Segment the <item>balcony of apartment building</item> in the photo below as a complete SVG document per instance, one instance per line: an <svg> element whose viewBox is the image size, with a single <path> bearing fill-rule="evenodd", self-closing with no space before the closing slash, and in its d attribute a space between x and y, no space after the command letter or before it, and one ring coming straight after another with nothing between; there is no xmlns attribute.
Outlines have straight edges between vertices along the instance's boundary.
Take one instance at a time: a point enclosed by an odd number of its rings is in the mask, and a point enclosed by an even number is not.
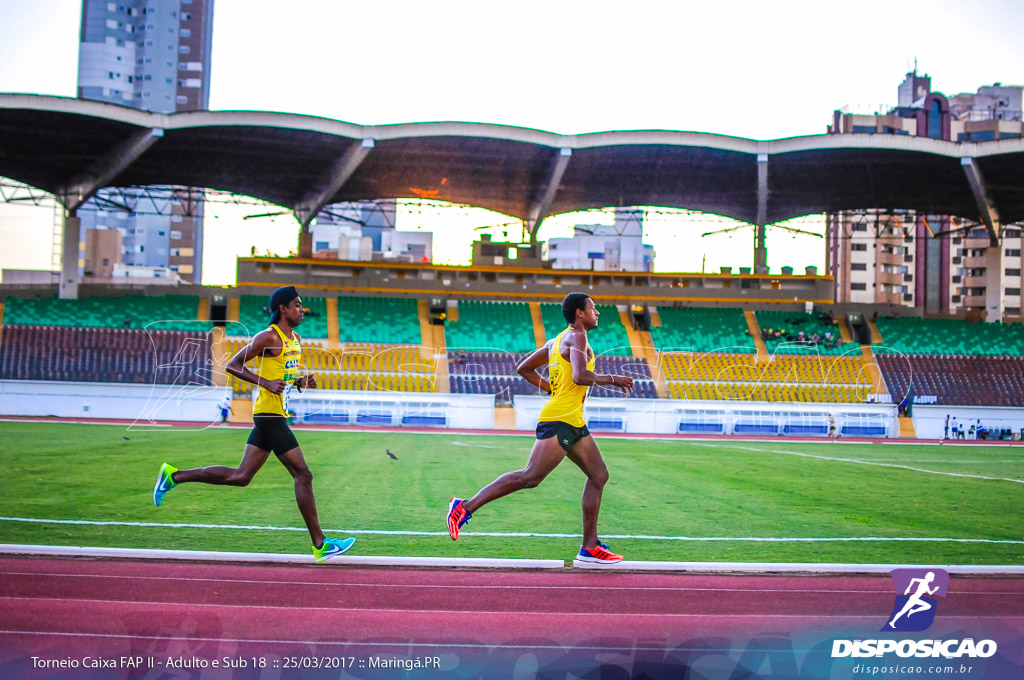
<svg viewBox="0 0 1024 680"><path fill-rule="evenodd" d="M876 304L897 306L904 304L904 294L895 292L880 292L876 294Z"/></svg>
<svg viewBox="0 0 1024 680"><path fill-rule="evenodd" d="M884 264L891 265L903 265L906 253L906 249L901 247L880 247L877 251L876 257L877 261L880 266Z"/></svg>
<svg viewBox="0 0 1024 680"><path fill-rule="evenodd" d="M972 236L964 239L963 246L969 256L983 256L985 251L990 245L990 240L987 231L982 230L982 235L978 237L977 232L972 232Z"/></svg>
<svg viewBox="0 0 1024 680"><path fill-rule="evenodd" d="M967 269L972 270L980 269L984 270L988 264L984 255L983 252L979 255L977 250L968 252L972 254L969 254L962 259L961 266Z"/></svg>
<svg viewBox="0 0 1024 680"><path fill-rule="evenodd" d="M986 308L987 301L986 298L986 288L977 286L973 287L967 286L962 297L962 303L965 308L982 310Z"/></svg>
<svg viewBox="0 0 1024 680"><path fill-rule="evenodd" d="M978 275L970 275L970 274L963 277L963 281L962 282L965 287L972 288L979 288L984 289L987 283L987 280L984 274Z"/></svg>
<svg viewBox="0 0 1024 680"><path fill-rule="evenodd" d="M876 275L876 282L879 287L886 286L901 286L904 282L904 273L888 272L881 268L879 268Z"/></svg>

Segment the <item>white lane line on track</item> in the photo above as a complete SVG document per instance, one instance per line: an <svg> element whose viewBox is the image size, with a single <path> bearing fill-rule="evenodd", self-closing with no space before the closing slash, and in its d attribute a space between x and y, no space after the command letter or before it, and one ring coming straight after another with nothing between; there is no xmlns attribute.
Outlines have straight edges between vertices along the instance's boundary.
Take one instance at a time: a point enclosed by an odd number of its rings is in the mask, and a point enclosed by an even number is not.
<svg viewBox="0 0 1024 680"><path fill-rule="evenodd" d="M748 451L758 453L773 453L829 461L902 469L930 474L945 476L1017 483L1024 484L1024 480L1004 477L997 477L931 470L905 465L877 462L868 460L825 456L786 450L740 446L729 444L711 444L703 442L694 442L695 445L708 448L721 448Z"/></svg>
<svg viewBox="0 0 1024 680"><path fill-rule="evenodd" d="M759 593L869 594L892 595L891 589L832 589L711 587L620 586L612 586L604 584L596 584L592 586L527 584L523 585L493 584L415 584L348 582L295 581L247 579L131 575L31 572L2 571L0 575L6 576L54 577L63 579L72 578L87 578L148 581L178 581L208 583L346 587L369 588L398 588L472 590L574 590L625 591ZM958 591L950 589L947 593L958 596L1023 596L1024 592L1002 591Z"/></svg>
<svg viewBox="0 0 1024 680"><path fill-rule="evenodd" d="M25 602L29 603L52 602L66 605L71 604L140 606L149 609L156 607L235 609L266 611L313 611L355 613L386 613L444 615L464 615L549 616L562 617L578 615L605 617L674 618L760 618L813 619L878 619L877 613L860 615L852 614L810 614L762 613L744 614L718 613L667 613L601 612L590 609L583 611L534 611L512 610L506 611L438 609L323 607L300 605L291 606L208 603L112 600L89 598L65 598L0 596L0 602ZM943 619L965 619L988 618L1003 620L1024 620L1024 615L1009 615L996 614L975 616L965 615L944 615Z"/></svg>
<svg viewBox="0 0 1024 680"><path fill-rule="evenodd" d="M4 576L18 576L70 578L97 578L122 580L169 581L279 585L385 588L412 588L464 590L468 589L487 590L582 590L617 591L722 592L764 593L891 594L891 589L871 590L836 589L732 588L640 586L613 586L597 584L591 586L557 585L460 584L411 584L343 582L294 581L246 579L154 576L66 573L22 572L0 572ZM1011 592L965 592L959 594L1015 595Z"/></svg>
<svg viewBox="0 0 1024 680"><path fill-rule="evenodd" d="M691 542L768 542L772 543L809 542L913 542L1011 544L1024 544L1024 540L940 537L707 537L619 534L601 534L605 539L657 540ZM152 528L184 528L307 532L306 527L281 527L269 525L243 525L109 521L29 518L0 516L0 521L65 525L120 526ZM362 535L409 536L448 536L448 532L350 529L328 528L324 532ZM581 534L571 533L504 532L463 532L459 535L506 538L581 538Z"/></svg>
<svg viewBox="0 0 1024 680"><path fill-rule="evenodd" d="M693 648L676 646L668 643L660 647L636 646L594 646L569 643L565 645L517 645L476 643L416 642L373 642L351 641L310 640L249 639L220 637L214 638L194 636L140 635L49 631L26 631L0 630L0 636L51 636L110 639L174 641L177 642L200 642L268 645L272 644L289 645L343 647L347 646L373 648L403 649L414 648L443 649L503 649L531 651L541 649L545 650L549 649L563 651L607 651L611 650L664 652L669 651L692 651L707 652L707 647ZM807 653L814 650L808 649L794 649L791 651Z"/></svg>

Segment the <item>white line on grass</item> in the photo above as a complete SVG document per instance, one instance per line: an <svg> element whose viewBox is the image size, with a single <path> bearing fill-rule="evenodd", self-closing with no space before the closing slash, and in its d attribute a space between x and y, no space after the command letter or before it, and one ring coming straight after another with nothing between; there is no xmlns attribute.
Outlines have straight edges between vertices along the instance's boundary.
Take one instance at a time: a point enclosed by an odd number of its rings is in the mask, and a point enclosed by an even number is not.
<svg viewBox="0 0 1024 680"><path fill-rule="evenodd" d="M604 538L615 539L681 541L686 542L776 542L781 543L798 542L936 542L1014 544L1024 544L1024 540L972 538L935 537L702 537L655 535L603 534ZM30 523L67 525L120 526L154 528L180 528L283 531L306 532L305 527L281 527L269 525L241 525L219 524L139 522L1 517L0 521ZM447 531L439 532L404 530L330 529L325 529L329 533L393 536L449 536ZM463 532L459 535L508 538L581 538L581 533L500 532Z"/></svg>
<svg viewBox="0 0 1024 680"><path fill-rule="evenodd" d="M945 476L1010 482L1024 484L1024 480L1012 478L978 475L931 470L905 465L877 462L858 459L824 456L785 450L751 447L728 444L712 444L701 442L691 442L695 445L710 448L720 448L741 450L759 453L774 453L830 461L904 469L912 471Z"/></svg>
<svg viewBox="0 0 1024 680"><path fill-rule="evenodd" d="M1020 464L1024 463L1024 458L1008 460L996 460L992 459L988 460L960 460L938 459L916 459L908 461L907 457L901 458L883 458L861 459L867 462L893 462L900 461L917 463L938 463L961 464L989 464L993 463L1008 464Z"/></svg>

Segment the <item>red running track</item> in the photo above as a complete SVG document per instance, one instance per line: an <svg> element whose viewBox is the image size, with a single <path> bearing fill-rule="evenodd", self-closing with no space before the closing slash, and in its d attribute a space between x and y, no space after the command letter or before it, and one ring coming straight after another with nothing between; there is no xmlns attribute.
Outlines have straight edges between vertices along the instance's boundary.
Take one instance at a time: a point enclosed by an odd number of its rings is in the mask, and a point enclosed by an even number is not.
<svg viewBox="0 0 1024 680"><path fill-rule="evenodd" d="M892 580L886 575L799 576L783 575L744 576L621 572L412 570L347 567L26 558L0 556L0 677L52 677L27 665L27 657L146 656L202 659L339 655L357 657L364 653L419 654L499 648L515 657L529 650L588 650L593 654L637 654L637 650L689 650L712 639L723 653L740 650L754 638L786 639L797 650L840 637L877 637L893 605ZM995 635L1020 641L1024 627L1024 579L954 576L928 637L968 633L977 639ZM157 677L124 669L109 677Z"/></svg>

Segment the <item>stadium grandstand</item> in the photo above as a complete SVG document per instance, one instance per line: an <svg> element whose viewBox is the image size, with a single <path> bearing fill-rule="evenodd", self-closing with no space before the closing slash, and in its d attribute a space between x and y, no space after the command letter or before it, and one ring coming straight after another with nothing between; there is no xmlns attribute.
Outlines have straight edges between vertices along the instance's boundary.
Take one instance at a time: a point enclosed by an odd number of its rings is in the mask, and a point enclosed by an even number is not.
<svg viewBox="0 0 1024 680"><path fill-rule="evenodd" d="M245 420L252 387L225 374L226 360L267 324L267 294L281 284L299 287L304 306L302 369L319 375L320 389L294 397L295 418L323 417L325 399L341 404L334 422L452 426L471 404L490 404L488 427L518 427L543 396L516 374L516 363L565 328L558 302L569 291L585 291L593 297L602 320L589 336L598 371L630 375L636 388L628 398L606 385L592 389L586 408L600 427L627 432L771 432L826 436L825 420L834 419L839 433L934 437L946 415L991 422L990 431L1020 433L1023 374L1020 312L978 286L1002 267L980 268L978 251L999 251L1000 229L1024 218L1024 199L1001 187L1015 185L1024 162L1024 139L1004 139L988 146L914 136L826 135L763 141L672 131L624 131L572 136L473 123L363 126L287 114L231 112L160 116L101 103L30 95L0 95L0 124L9 129L0 174L54 197L64 219L53 245L60 272L53 283L1 284L0 367L5 413L47 416L52 399L33 393L34 381L75 385L77 414L98 412L88 395L123 385L155 385L216 402L226 393L235 399L234 418ZM169 199L185 212L201 186L207 201L242 194L291 210L300 229L296 257L239 257L235 288L117 282L86 277L79 263L78 214L102 188L136 207L174 186ZM837 303L837 272L768 273L766 226L800 215L879 210L878 205L963 218L963 225L937 232L917 223L900 237L947 249L958 239L989 240L963 255L972 287L964 288L980 319L919 296L909 307L894 276L943 280L943 296L955 272L932 272L922 255L909 267L884 263L875 303ZM620 271L596 251L582 269L555 269L541 258L537 227L549 215L622 204L705 211L748 222L755 230L752 268L733 274ZM324 209L339 202L393 200L410 194L410 186L452 203L490 208L521 222L526 240L508 260L480 247L471 267L437 267L421 256L347 258L330 249L314 253L311 224ZM105 397L102 403L122 414L137 412L139 404ZM882 239L885 258L911 263L910 254ZM926 188L906 176L907 161L934 180ZM65 154L70 134L80 153Z"/></svg>
<svg viewBox="0 0 1024 680"><path fill-rule="evenodd" d="M1024 407L1024 325L912 317L868 319L872 343L854 342L852 322L829 312L708 306L600 304L601 323L590 335L598 372L631 375L636 387L627 400L615 387L593 387L588 409L618 408L625 414L673 404L680 424L697 413L703 419L754 414L762 421L811 410L820 417L837 417L853 431L867 418L888 418L900 425L880 429L890 436L915 432L914 412L930 432L948 411L979 420L977 408L993 410L985 435L1019 437L1020 427L1009 421L1006 409ZM333 394L348 400L378 395L374 409L429 395L435 398L486 397L492 401L495 428L512 422L501 412L524 398L544 398L516 373L517 362L565 328L560 306L544 300L449 299L445 323L432 323L426 301L410 297L332 296L313 293L302 296L307 315L299 330L304 339L301 369L318 375L321 398ZM235 401L235 419L247 419L253 385L225 374L224 364L267 324L266 296L253 292L228 299L226 319L213 319L211 301L201 295L92 295L75 300L39 295L20 297L16 292L5 295L0 330L0 381L157 385L186 389L227 389ZM639 307L650 322L646 329L636 323ZM826 434L820 424L807 434Z"/></svg>

